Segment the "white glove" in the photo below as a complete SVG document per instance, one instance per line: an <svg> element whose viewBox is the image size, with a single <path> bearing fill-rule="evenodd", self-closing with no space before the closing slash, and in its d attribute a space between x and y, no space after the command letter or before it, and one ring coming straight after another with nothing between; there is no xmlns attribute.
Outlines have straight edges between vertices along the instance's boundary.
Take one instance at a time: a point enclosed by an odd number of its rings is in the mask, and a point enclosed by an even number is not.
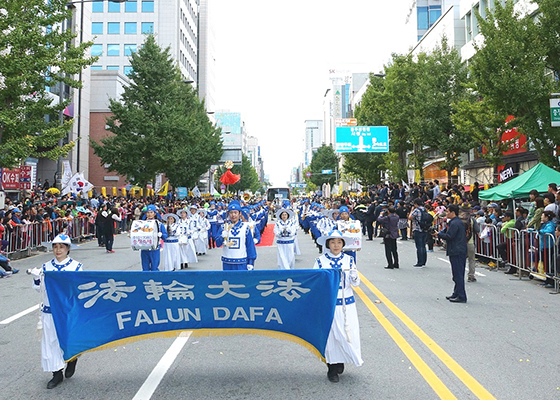
<svg viewBox="0 0 560 400"><path fill-rule="evenodd" d="M108 215L109 214L105 211L104 210L101 214L102 216L106 218Z"/></svg>
<svg viewBox="0 0 560 400"><path fill-rule="evenodd" d="M254 269L254 266L252 265L247 265L247 270L251 271L252 270Z"/></svg>
<svg viewBox="0 0 560 400"><path fill-rule="evenodd" d="M162 237L162 232L158 232L157 236L160 238Z"/></svg>
<svg viewBox="0 0 560 400"><path fill-rule="evenodd" d="M258 244L258 239L254 238L254 240L253 238L254 244Z"/></svg>
<svg viewBox="0 0 560 400"><path fill-rule="evenodd" d="M222 238L224 238L224 239L228 236L228 232L224 230L223 230L221 234Z"/></svg>
<svg viewBox="0 0 560 400"><path fill-rule="evenodd" d="M349 271L349 275L351 279L355 281L359 279L359 275L357 269L352 269Z"/></svg>
<svg viewBox="0 0 560 400"><path fill-rule="evenodd" d="M31 268L33 269L28 269L26 272L30 275L31 275L34 280L40 280L42 269L40 268Z"/></svg>

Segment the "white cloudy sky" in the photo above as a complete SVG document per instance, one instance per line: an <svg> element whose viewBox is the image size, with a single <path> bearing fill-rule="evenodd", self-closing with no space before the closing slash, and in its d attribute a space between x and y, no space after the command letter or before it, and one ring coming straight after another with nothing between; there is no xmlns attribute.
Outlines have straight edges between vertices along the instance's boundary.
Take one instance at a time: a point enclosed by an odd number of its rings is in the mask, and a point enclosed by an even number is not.
<svg viewBox="0 0 560 400"><path fill-rule="evenodd" d="M267 0L210 0L211 23L214 27L216 60L215 89L216 109L226 109L232 112L240 112L249 134L258 138L266 172L274 185L283 186L288 181L291 169L301 163L304 137L304 121L308 119L322 119L323 96L330 83L328 76L329 69L350 70L354 72L379 72L389 59L392 52L404 53L415 39L415 33L405 22L412 0L287 0L274 2Z"/></svg>

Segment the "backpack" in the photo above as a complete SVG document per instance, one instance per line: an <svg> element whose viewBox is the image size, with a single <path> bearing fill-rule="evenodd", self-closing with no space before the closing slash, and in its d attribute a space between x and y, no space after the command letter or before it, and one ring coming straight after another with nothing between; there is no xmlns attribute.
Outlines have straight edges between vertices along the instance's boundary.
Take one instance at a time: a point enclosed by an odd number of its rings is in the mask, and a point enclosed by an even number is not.
<svg viewBox="0 0 560 400"><path fill-rule="evenodd" d="M478 223L476 218L471 217L472 225L474 233L479 234L481 230L480 227L479 223Z"/></svg>
<svg viewBox="0 0 560 400"><path fill-rule="evenodd" d="M422 210L421 208L420 212L421 212L419 223L419 227L423 230L421 231L427 231L432 225L434 220L433 216L424 209Z"/></svg>

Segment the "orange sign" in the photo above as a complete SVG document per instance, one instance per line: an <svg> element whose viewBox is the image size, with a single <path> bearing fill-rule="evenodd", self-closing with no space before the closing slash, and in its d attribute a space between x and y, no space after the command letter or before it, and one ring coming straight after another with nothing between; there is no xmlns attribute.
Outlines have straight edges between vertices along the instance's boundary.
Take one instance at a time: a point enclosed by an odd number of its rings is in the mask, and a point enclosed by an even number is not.
<svg viewBox="0 0 560 400"><path fill-rule="evenodd" d="M335 126L338 127L344 127L357 126L357 119L355 118L335 118Z"/></svg>

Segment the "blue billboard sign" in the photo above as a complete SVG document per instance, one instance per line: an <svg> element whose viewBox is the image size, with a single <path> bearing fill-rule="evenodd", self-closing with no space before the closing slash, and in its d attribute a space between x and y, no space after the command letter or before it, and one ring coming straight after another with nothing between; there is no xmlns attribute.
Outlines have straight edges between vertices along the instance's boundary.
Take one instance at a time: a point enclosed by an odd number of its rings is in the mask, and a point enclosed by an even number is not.
<svg viewBox="0 0 560 400"><path fill-rule="evenodd" d="M351 126L349 127L336 127L336 135L335 152L389 152L389 134L388 127L384 126Z"/></svg>

